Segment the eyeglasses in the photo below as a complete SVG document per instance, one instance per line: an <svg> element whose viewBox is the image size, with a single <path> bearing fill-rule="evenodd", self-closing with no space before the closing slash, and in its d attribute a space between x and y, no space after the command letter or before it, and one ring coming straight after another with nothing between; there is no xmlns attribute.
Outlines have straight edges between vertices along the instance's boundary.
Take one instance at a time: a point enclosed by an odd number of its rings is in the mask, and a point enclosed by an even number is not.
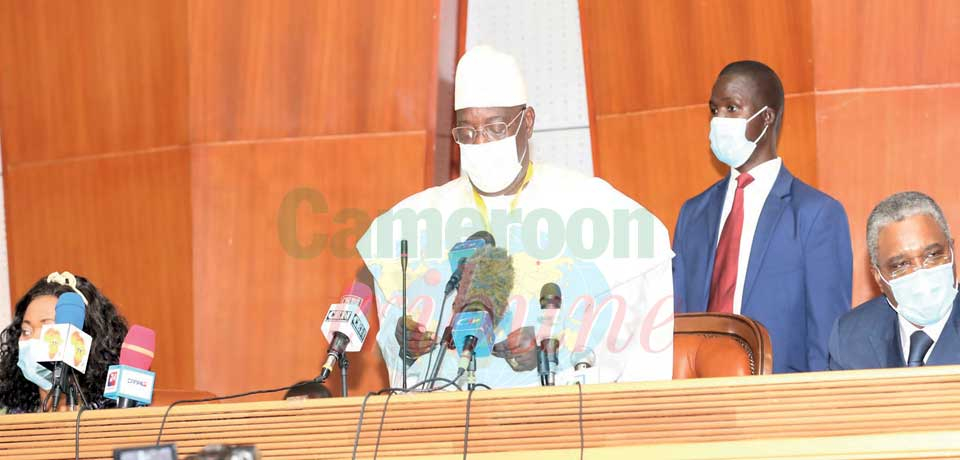
<svg viewBox="0 0 960 460"><path fill-rule="evenodd" d="M509 123L501 122L495 122L482 126L478 129L471 127L456 127L452 129L452 135L455 141L459 144L473 144L483 136L490 141L497 141L508 137L509 127L515 123L526 110L524 107Z"/></svg>
<svg viewBox="0 0 960 460"><path fill-rule="evenodd" d="M918 256L911 259L905 259L897 263L895 266L890 268L890 278L893 279L907 275L921 269L927 269L937 267L948 263L952 261L952 251L948 252L944 251L938 251L929 253L922 257ZM921 263L917 264L918 260Z"/></svg>

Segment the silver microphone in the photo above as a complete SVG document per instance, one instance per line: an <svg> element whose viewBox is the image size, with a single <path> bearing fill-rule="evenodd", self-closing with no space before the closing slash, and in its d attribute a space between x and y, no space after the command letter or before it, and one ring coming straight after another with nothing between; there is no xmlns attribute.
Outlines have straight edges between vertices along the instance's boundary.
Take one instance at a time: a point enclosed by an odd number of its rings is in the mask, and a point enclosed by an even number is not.
<svg viewBox="0 0 960 460"><path fill-rule="evenodd" d="M571 364L575 371L592 368L595 364L596 358L595 354L591 348L587 348L585 349L571 354Z"/></svg>

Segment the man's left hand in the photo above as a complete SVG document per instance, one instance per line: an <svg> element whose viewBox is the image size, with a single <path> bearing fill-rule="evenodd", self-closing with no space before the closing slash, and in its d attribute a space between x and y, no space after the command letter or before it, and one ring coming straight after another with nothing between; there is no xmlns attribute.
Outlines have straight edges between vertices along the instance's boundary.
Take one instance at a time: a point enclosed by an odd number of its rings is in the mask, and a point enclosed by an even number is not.
<svg viewBox="0 0 960 460"><path fill-rule="evenodd" d="M537 367L537 352L536 337L533 326L527 326L510 333L505 340L494 345L492 351L492 355L505 359L514 371L520 372L532 370Z"/></svg>

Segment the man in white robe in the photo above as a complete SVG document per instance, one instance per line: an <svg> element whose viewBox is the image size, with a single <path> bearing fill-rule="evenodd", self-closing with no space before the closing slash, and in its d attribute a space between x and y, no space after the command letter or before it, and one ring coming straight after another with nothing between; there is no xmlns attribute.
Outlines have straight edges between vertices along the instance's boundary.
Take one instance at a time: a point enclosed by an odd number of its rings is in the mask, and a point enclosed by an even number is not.
<svg viewBox="0 0 960 460"><path fill-rule="evenodd" d="M481 45L468 51L459 62L455 82L456 127L452 134L460 146L462 177L410 196L376 219L356 246L375 280L380 328L377 339L394 387L401 387L406 360L408 388L428 378L430 367L445 353L438 375L449 380L458 376L456 352L434 345L453 316L452 297L442 306L444 287L452 271L447 250L478 230L488 230L512 258L515 277L504 317L494 319L494 355L477 359L477 382L496 388L538 386L536 339L547 335L560 338L559 365L562 376L586 355L592 355L596 382L609 382L671 379L673 358L673 294L669 237L663 224L639 204L600 179L532 161L529 149L535 118L534 108L527 105L525 82L513 57ZM540 289L546 283L558 283L564 296L556 327L551 333L540 325ZM408 319L402 322L400 240L409 241ZM402 328L407 326L407 360L402 359Z"/></svg>

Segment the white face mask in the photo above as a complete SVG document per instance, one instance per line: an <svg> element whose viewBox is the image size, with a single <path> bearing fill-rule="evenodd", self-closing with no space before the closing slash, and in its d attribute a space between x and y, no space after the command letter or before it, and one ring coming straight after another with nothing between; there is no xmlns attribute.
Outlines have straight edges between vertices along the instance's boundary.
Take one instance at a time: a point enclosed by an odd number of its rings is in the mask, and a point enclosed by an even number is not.
<svg viewBox="0 0 960 460"><path fill-rule="evenodd" d="M500 140L478 144L460 144L461 160L461 168L476 188L486 193L495 193L505 190L518 176L522 169L522 162L526 155L528 148L523 152L523 156L519 160L517 153L516 134ZM518 126L517 134L521 130Z"/></svg>
<svg viewBox="0 0 960 460"><path fill-rule="evenodd" d="M21 370L25 378L45 391L49 391L52 387L53 376L51 371L40 364L34 359L33 347L41 347L45 344L39 339L31 339L18 342L19 347L18 366Z"/></svg>
<svg viewBox="0 0 960 460"><path fill-rule="evenodd" d="M743 165L750 157L755 149L757 144L764 135L769 125L765 126L759 137L753 141L747 140L746 133L748 123L766 110L768 106L765 106L748 119L736 118L712 117L709 137L712 151L719 160L733 168L737 168Z"/></svg>
<svg viewBox="0 0 960 460"><path fill-rule="evenodd" d="M939 321L949 313L958 292L954 276L953 263L926 269L920 269L907 275L888 281L880 275L881 279L889 286L897 303L896 312L905 319L918 326L929 326Z"/></svg>

